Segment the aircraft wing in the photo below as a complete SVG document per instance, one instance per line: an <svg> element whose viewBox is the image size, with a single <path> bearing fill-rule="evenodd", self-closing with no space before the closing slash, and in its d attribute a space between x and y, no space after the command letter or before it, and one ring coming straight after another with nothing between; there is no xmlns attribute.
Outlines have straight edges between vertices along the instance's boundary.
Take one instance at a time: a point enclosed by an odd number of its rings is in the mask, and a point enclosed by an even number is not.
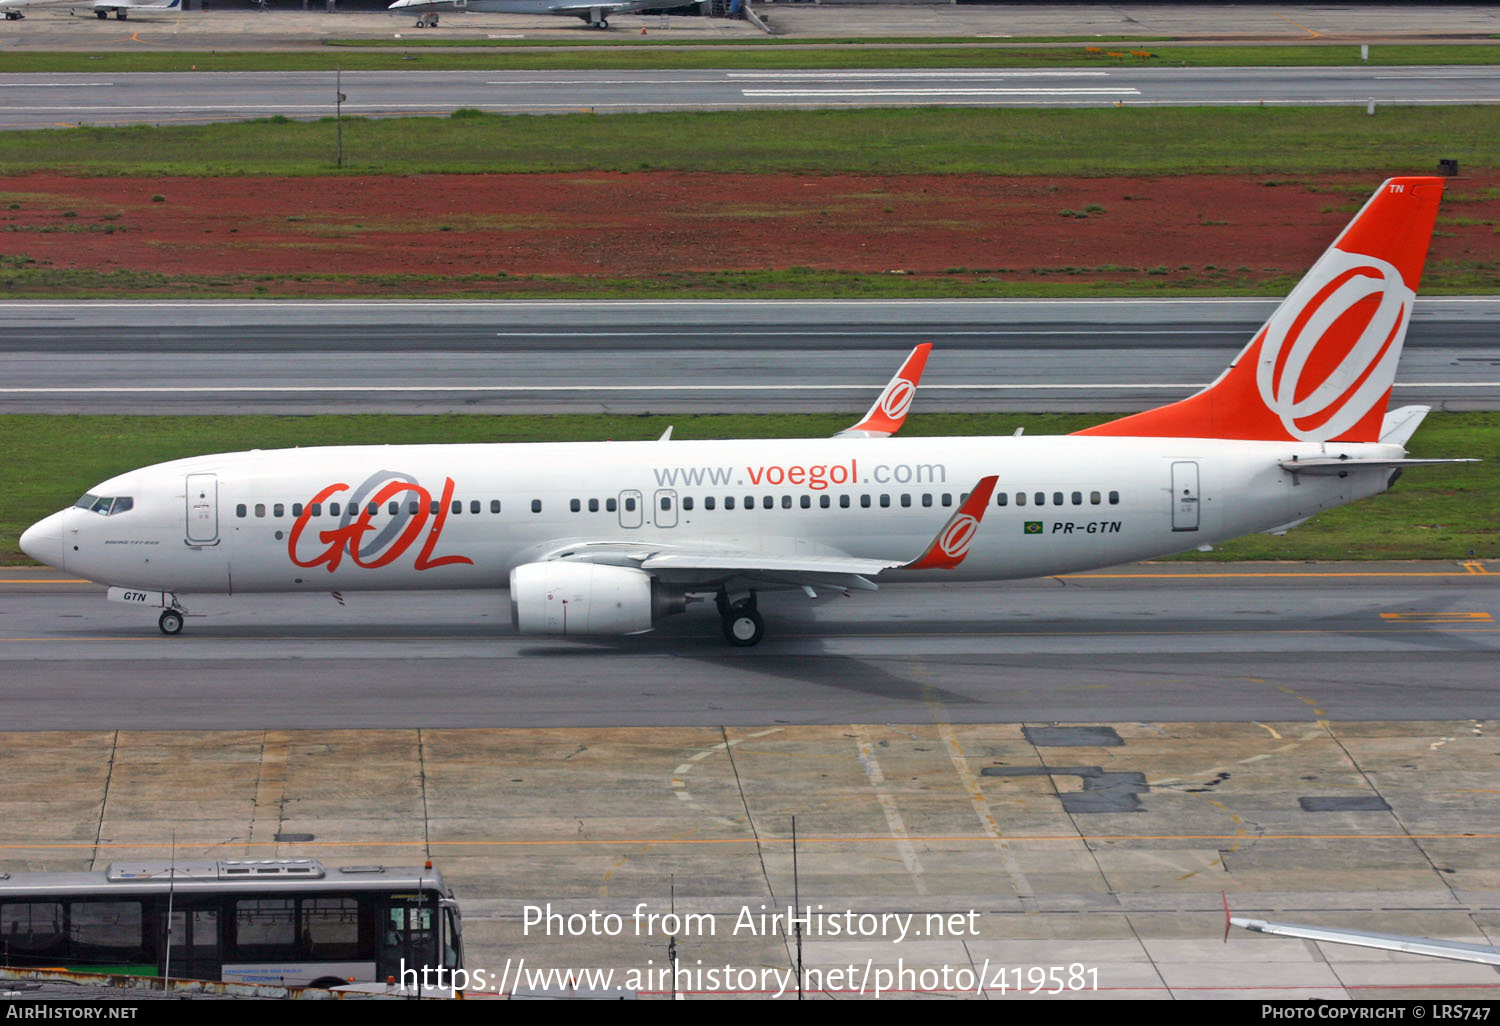
<svg viewBox="0 0 1500 1026"><path fill-rule="evenodd" d="M546 9L553 13L585 13L595 10L610 13L625 13L653 6L663 6L662 0L600 0L600 2L581 2L581 0L557 0L546 5Z"/></svg>
<svg viewBox="0 0 1500 1026"><path fill-rule="evenodd" d="M1254 932L1283 935L1323 942L1337 943L1500 966L1500 948L1484 945L1417 937L1271 922L1240 917L1230 917L1229 924Z"/></svg>
<svg viewBox="0 0 1500 1026"><path fill-rule="evenodd" d="M746 579L782 585L870 589L876 587L867 579L893 569L922 570L955 568L962 562L976 535L997 481L996 475L981 479L921 554L913 558L905 555L888 558L863 558L836 553L770 554L724 548L629 542L584 542L559 547L541 558L635 567L680 584L709 587L730 579Z"/></svg>

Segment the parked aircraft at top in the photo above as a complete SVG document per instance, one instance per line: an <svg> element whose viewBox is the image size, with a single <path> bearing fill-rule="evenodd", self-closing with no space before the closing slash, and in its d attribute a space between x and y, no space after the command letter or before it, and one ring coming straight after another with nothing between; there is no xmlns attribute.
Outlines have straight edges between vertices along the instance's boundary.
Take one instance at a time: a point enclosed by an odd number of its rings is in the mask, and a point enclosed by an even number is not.
<svg viewBox="0 0 1500 1026"><path fill-rule="evenodd" d="M126 20L129 12L156 12L179 9L182 0L167 0L157 3L135 2L131 0L0 0L0 9L6 20L19 20L25 17L23 10L33 8L68 8L72 11L80 10L93 11L100 20L106 19L112 12L118 20Z"/></svg>
<svg viewBox="0 0 1500 1026"><path fill-rule="evenodd" d="M1410 463L1404 447L1428 408L1386 409L1442 191L1441 178L1398 178L1385 182L1217 381L1191 398L1065 436L897 438L931 348L918 346L861 421L830 439L675 441L574 443L330 447L208 455L156 465L114 477L24 532L20 545L32 558L111 586L110 598L163 609L158 626L169 635L183 629L181 594L455 588L508 590L513 620L520 632L621 635L646 631L693 600L713 598L730 644L754 645L765 632L756 597L765 591L848 592L897 581L1022 578L1063 573L1159 556L1253 532L1281 533L1320 512L1384 491Z"/></svg>
<svg viewBox="0 0 1500 1026"><path fill-rule="evenodd" d="M593 28L607 29L609 15L637 12L647 8L657 9L663 6L661 0L396 0L387 9L417 16L416 27L437 27L441 13L470 11L483 13L546 14L578 17Z"/></svg>

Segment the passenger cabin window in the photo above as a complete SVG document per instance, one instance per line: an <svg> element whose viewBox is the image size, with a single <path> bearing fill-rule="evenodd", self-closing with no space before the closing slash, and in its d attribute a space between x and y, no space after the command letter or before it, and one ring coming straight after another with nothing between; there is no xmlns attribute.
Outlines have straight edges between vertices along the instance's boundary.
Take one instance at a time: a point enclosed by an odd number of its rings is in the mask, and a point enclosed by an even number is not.
<svg viewBox="0 0 1500 1026"><path fill-rule="evenodd" d="M531 510L534 514L542 512L542 500L538 499L533 499L531 503Z"/></svg>
<svg viewBox="0 0 1500 1026"><path fill-rule="evenodd" d="M259 503L255 505L255 516L258 518L262 518L266 516L266 505Z"/></svg>
<svg viewBox="0 0 1500 1026"><path fill-rule="evenodd" d="M1101 504L1101 493L1098 491L1090 491L1090 503L1093 505L1097 505Z"/></svg>
<svg viewBox="0 0 1500 1026"><path fill-rule="evenodd" d="M912 504L911 495L908 493L902 493L900 497L900 505L904 508L909 508Z"/></svg>
<svg viewBox="0 0 1500 1026"><path fill-rule="evenodd" d="M1120 493L1117 491L1111 491L1108 493L1109 499L1109 505L1117 505L1120 501Z"/></svg>
<svg viewBox="0 0 1500 1026"><path fill-rule="evenodd" d="M481 512L481 502L478 500L470 500L470 513L476 515Z"/></svg>
<svg viewBox="0 0 1500 1026"><path fill-rule="evenodd" d="M580 512L582 508L581 501L575 498L570 500L570 511L575 513Z"/></svg>
<svg viewBox="0 0 1500 1026"><path fill-rule="evenodd" d="M724 510L735 510L735 496L726 496L724 500Z"/></svg>
<svg viewBox="0 0 1500 1026"><path fill-rule="evenodd" d="M634 512L637 507L636 499L633 497L627 497L624 501L624 509L628 512ZM533 502L533 512L537 512L537 503Z"/></svg>
<svg viewBox="0 0 1500 1026"><path fill-rule="evenodd" d="M588 511L592 513L598 512L600 508L600 504L598 498L592 498L588 500ZM498 502L494 505L498 506Z"/></svg>
<svg viewBox="0 0 1500 1026"><path fill-rule="evenodd" d="M248 512L246 504L238 504L236 507L236 516L239 518L245 518Z"/></svg>
<svg viewBox="0 0 1500 1026"><path fill-rule="evenodd" d="M493 498L490 502L490 514L499 514L501 511L501 501ZM591 506L591 511L597 509L597 500L590 500Z"/></svg>
<svg viewBox="0 0 1500 1026"><path fill-rule="evenodd" d="M851 497L847 494L843 494L839 496L839 507L845 509L850 508L851 504Z"/></svg>
<svg viewBox="0 0 1500 1026"><path fill-rule="evenodd" d="M715 510L715 497L711 496L704 497L704 507L706 511L711 511Z"/></svg>
<svg viewBox="0 0 1500 1026"><path fill-rule="evenodd" d="M388 514L394 516L399 514L400 508L398 500L389 500L387 508Z"/></svg>
<svg viewBox="0 0 1500 1026"><path fill-rule="evenodd" d="M617 500L614 498L607 498L605 504L606 511L611 512L617 512Z"/></svg>
<svg viewBox="0 0 1500 1026"><path fill-rule="evenodd" d="M1076 491L1071 494L1071 501L1073 505L1083 505L1083 497L1081 492Z"/></svg>
<svg viewBox="0 0 1500 1026"><path fill-rule="evenodd" d="M685 511L691 511L694 507L694 499L691 497L684 497L682 500L682 509Z"/></svg>
<svg viewBox="0 0 1500 1026"><path fill-rule="evenodd" d="M304 508L301 503L294 503L291 507L291 515L294 517L301 517Z"/></svg>
<svg viewBox="0 0 1500 1026"><path fill-rule="evenodd" d="M281 503L275 503L273 506L273 517L280 518L285 515L285 506Z"/></svg>

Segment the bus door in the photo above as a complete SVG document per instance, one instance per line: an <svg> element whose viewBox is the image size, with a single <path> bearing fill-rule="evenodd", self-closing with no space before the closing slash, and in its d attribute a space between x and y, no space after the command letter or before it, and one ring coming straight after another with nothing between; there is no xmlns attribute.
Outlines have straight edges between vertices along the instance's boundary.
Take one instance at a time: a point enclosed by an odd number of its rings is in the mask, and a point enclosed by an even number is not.
<svg viewBox="0 0 1500 1026"><path fill-rule="evenodd" d="M435 973L426 981L435 987L437 981L435 972L443 963L438 954L437 939L439 920L437 903L430 895L392 895L381 924L381 942L377 967L377 978L395 977L400 984L402 970L416 970L420 977L423 967L430 967Z"/></svg>
<svg viewBox="0 0 1500 1026"><path fill-rule="evenodd" d="M178 979L221 980L223 967L219 928L219 911L217 907L195 907L185 902L176 902L171 913L170 950L166 944L166 925L168 916L164 900L158 914L158 952L164 953L158 960L158 974ZM169 949L171 958L163 957Z"/></svg>

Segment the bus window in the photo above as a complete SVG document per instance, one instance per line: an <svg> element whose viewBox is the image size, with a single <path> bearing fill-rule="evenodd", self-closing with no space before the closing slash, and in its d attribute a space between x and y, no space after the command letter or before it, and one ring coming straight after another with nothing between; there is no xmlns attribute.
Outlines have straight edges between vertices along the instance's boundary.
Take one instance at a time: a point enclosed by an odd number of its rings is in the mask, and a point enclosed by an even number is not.
<svg viewBox="0 0 1500 1026"><path fill-rule="evenodd" d="M5 956L6 964L20 966L55 963L63 951L65 940L62 903L53 901L35 902L8 902L0 907L0 948Z"/></svg>
<svg viewBox="0 0 1500 1026"><path fill-rule="evenodd" d="M137 901L74 901L69 903L69 929L71 948L68 961L70 965L87 966L118 966L135 961L141 949L144 936L144 916L141 902Z"/></svg>
<svg viewBox="0 0 1500 1026"><path fill-rule="evenodd" d="M242 898L234 902L234 929L233 951L235 961L274 961L291 959L296 956L295 898Z"/></svg>
<svg viewBox="0 0 1500 1026"><path fill-rule="evenodd" d="M342 898L303 898L301 904L302 926L303 934L302 957L313 961L352 960L359 956L359 903L354 897Z"/></svg>

